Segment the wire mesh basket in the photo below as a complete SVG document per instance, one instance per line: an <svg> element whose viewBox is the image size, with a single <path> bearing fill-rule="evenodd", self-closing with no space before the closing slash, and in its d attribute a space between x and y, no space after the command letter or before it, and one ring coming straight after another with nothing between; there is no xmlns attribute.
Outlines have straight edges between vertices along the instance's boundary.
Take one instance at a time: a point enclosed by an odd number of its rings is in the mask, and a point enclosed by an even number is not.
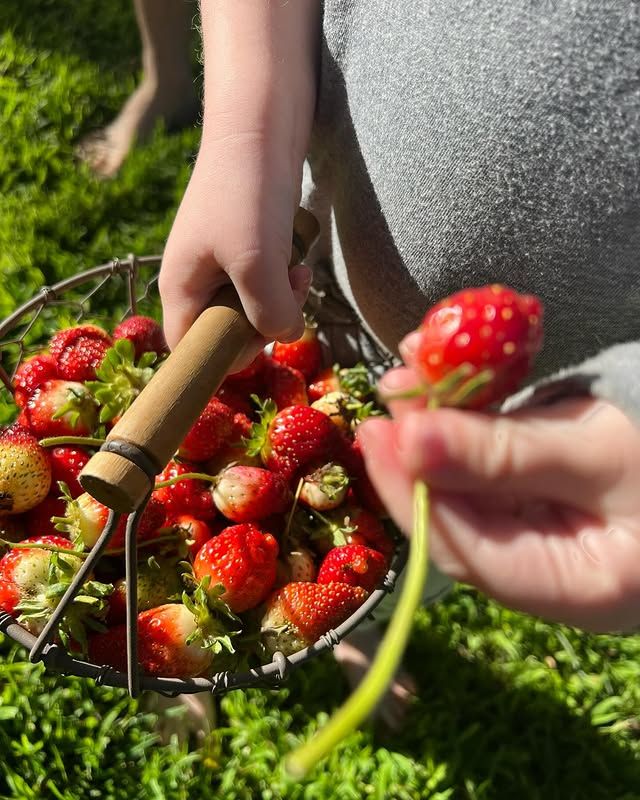
<svg viewBox="0 0 640 800"><path fill-rule="evenodd" d="M127 643L130 656L127 674L107 665L94 664L72 656L55 639L57 627L71 601L100 558L109 538L106 534L117 526L120 515L112 511L106 527L39 636L33 635L8 614L0 610L0 631L28 650L31 662L43 662L48 671L92 679L99 685L127 688L133 697L143 690L152 690L169 697L185 693L208 692L216 694L239 688L260 687L277 688L293 670L336 645L366 619L372 617L374 610L393 589L406 560L406 545L397 546L388 571L381 584L345 622L321 636L314 644L289 656L276 651L270 663L241 672L221 671L209 678L176 678L141 675L135 656L137 652L137 626L127 623ZM4 422L9 422L12 408L13 376L24 358L42 349L53 332L65 325L76 324L88 319L94 321L120 319L142 313L158 317L159 307L157 280L161 256L136 256L131 254L85 271L51 286L45 287L0 323L0 406ZM136 551L135 529L143 510L143 505L128 518L125 550L127 603L136 597ZM340 302L328 303L330 327L343 325L353 334L353 320L341 316ZM326 291L315 291L316 301ZM331 348L331 333L327 338Z"/></svg>

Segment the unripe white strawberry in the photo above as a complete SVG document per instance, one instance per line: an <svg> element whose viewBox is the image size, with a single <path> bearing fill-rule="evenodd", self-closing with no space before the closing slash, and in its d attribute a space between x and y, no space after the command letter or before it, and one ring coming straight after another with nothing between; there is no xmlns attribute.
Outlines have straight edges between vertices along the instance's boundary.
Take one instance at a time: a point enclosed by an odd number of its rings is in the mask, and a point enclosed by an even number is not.
<svg viewBox="0 0 640 800"><path fill-rule="evenodd" d="M329 417L339 430L345 433L350 432L353 416L350 407L354 402L359 406L359 402L346 393L339 391L332 391L311 404L311 407L320 411Z"/></svg>
<svg viewBox="0 0 640 800"><path fill-rule="evenodd" d="M349 486L349 477L346 471L340 464L329 463L309 474L304 476L299 498L301 502L314 509L320 511L332 510L342 504L346 497Z"/></svg>
<svg viewBox="0 0 640 800"><path fill-rule="evenodd" d="M4 429L0 434L0 513L18 514L32 509L45 499L49 492L52 476L50 461L45 451L39 444L37 438L17 424Z"/></svg>

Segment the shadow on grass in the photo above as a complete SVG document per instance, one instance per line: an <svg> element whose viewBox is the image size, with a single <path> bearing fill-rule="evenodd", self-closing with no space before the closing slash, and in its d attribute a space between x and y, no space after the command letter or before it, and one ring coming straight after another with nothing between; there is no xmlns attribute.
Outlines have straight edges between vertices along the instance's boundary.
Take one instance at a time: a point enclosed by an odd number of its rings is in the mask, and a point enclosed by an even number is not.
<svg viewBox="0 0 640 800"><path fill-rule="evenodd" d="M637 800L640 783L640 763L631 751L590 724L589 720L571 713L564 698L555 699L550 693L531 686L519 688L501 681L483 664L471 662L453 650L445 637L431 632L416 642L415 636L407 656L407 664L419 684L418 700L408 716L404 728L396 734L377 729L376 744L407 756L419 763L447 763L450 784L457 788L452 798L495 798L501 800L539 798L546 800ZM291 701L302 703L309 716L335 709L346 696L347 686L336 663L326 657L304 675L298 674L291 683ZM335 688L327 697L327 686ZM341 699L335 697L342 688Z"/></svg>

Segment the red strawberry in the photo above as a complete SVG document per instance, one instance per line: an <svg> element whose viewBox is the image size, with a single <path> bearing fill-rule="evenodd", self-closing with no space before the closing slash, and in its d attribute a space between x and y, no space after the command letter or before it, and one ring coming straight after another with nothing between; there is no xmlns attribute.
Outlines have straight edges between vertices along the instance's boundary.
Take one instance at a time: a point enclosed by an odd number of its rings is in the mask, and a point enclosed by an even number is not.
<svg viewBox="0 0 640 800"><path fill-rule="evenodd" d="M106 526L110 509L100 503L86 492L74 499L69 499L66 506L64 521L60 523L68 534L72 541L81 541L88 550L93 547ZM143 513L137 532L137 542L147 541L156 537L166 517L166 509L158 498L152 496L149 501ZM125 536L126 518L122 516L105 552L110 553L121 550L125 545Z"/></svg>
<svg viewBox="0 0 640 800"><path fill-rule="evenodd" d="M308 400L304 375L295 368L276 362L270 362L265 371L265 395L273 400L279 410L292 405L308 405Z"/></svg>
<svg viewBox="0 0 640 800"><path fill-rule="evenodd" d="M182 514L187 514L206 521L213 519L217 515L209 482L197 479L185 479L168 486L156 488L153 494L164 506L170 519ZM170 461L163 471L157 477L157 483L165 482L181 475L200 471L197 465L185 462Z"/></svg>
<svg viewBox="0 0 640 800"><path fill-rule="evenodd" d="M203 546L213 535L213 531L209 524L190 515L186 514L182 514L169 521L169 526L189 543L188 547L191 558L194 558Z"/></svg>
<svg viewBox="0 0 640 800"><path fill-rule="evenodd" d="M308 387L309 401L312 403L329 393L338 391L343 392L360 401L364 401L372 397L374 392L366 365L361 363L349 368L341 368L337 365L323 370Z"/></svg>
<svg viewBox="0 0 640 800"><path fill-rule="evenodd" d="M107 351L112 344L112 340L108 333L98 326L86 324L60 331L53 336L50 342L50 352L56 362L59 376L65 380L74 381L80 381L91 380L95 378L95 371L101 364Z"/></svg>
<svg viewBox="0 0 640 800"><path fill-rule="evenodd" d="M355 531L346 535L347 544L363 544L382 553L389 563L393 554L395 547L394 541L388 533L380 519L369 510L353 507L349 509L348 518L349 525L355 527Z"/></svg>
<svg viewBox="0 0 640 800"><path fill-rule="evenodd" d="M55 486L60 481L67 486L72 497L77 497L84 491L80 485L78 479L79 474L90 458L89 453L81 447L71 446L59 446L51 449L49 453L52 469L52 481Z"/></svg>
<svg viewBox="0 0 640 800"><path fill-rule="evenodd" d="M317 583L324 584L333 582L344 583L355 586L360 586L368 592L372 591L380 584L387 570L387 562L385 556L381 553L368 547L356 544L336 547L329 551L320 566L317 578Z"/></svg>
<svg viewBox="0 0 640 800"><path fill-rule="evenodd" d="M39 634L82 564L81 559L72 552L73 545L66 539L59 536L40 536L27 539L22 544L43 545L47 547L70 552L64 554L34 547L12 549L0 559L0 609L14 615L18 614L18 621L34 634ZM95 629L100 628L106 614L107 606L106 599L112 591L112 586L90 581L85 583L65 614L59 630L60 638L64 644L86 645L84 626Z"/></svg>
<svg viewBox="0 0 640 800"><path fill-rule="evenodd" d="M59 518L65 515L66 505L65 501L54 494L50 494L38 505L25 514L24 522L27 534L31 536L59 535L54 523L53 518Z"/></svg>
<svg viewBox="0 0 640 800"><path fill-rule="evenodd" d="M388 513L381 500L368 475L356 430L355 438L352 442L345 438L342 443L342 447L338 458L345 466L351 479L351 490L360 504L380 517L387 517Z"/></svg>
<svg viewBox="0 0 640 800"><path fill-rule="evenodd" d="M203 546L194 560L193 569L196 579L210 578L209 591L219 586L223 587L224 591L220 599L236 614L255 607L265 599L275 583L278 545L274 537L251 524L242 524L226 528Z"/></svg>
<svg viewBox="0 0 640 800"><path fill-rule="evenodd" d="M272 357L275 361L295 369L302 373L307 382L311 380L319 373L322 362L322 349L317 337L317 325L307 322L304 333L300 339L290 343L275 342L272 353Z"/></svg>
<svg viewBox="0 0 640 800"><path fill-rule="evenodd" d="M214 485L213 494L215 505L223 515L234 522L244 522L257 521L274 514L283 513L287 507L290 493L286 481L278 474L262 468L242 465L233 465L222 471Z"/></svg>
<svg viewBox="0 0 640 800"><path fill-rule="evenodd" d="M315 517L321 521L322 525L312 533L312 538L320 551L326 553L333 547L351 544L364 545L378 551L384 555L388 563L391 559L394 549L394 543L380 519L368 510L355 507L341 508L325 516L313 511Z"/></svg>
<svg viewBox="0 0 640 800"><path fill-rule="evenodd" d="M420 327L414 366L420 373L441 404L473 408L479 408L499 402L515 390L526 375L542 341L542 306L538 298L531 295L521 295L506 287L495 284L488 286L463 290L439 302L428 311ZM482 381L474 391L468 391L476 380ZM459 380L451 382L452 375L459 375Z"/></svg>
<svg viewBox="0 0 640 800"><path fill-rule="evenodd" d="M55 359L50 354L40 354L32 357L19 366L14 377L14 397L16 405L21 409L25 406L31 394L46 381L58 377L57 367Z"/></svg>
<svg viewBox="0 0 640 800"><path fill-rule="evenodd" d="M307 390L309 402L312 403L329 393L340 390L340 383L338 377L337 372L332 366L323 370L318 374L313 382L308 385Z"/></svg>
<svg viewBox="0 0 640 800"><path fill-rule="evenodd" d="M51 553L45 549L34 549L12 549L0 559L0 609L13 614L21 600L32 597L41 592L48 584L48 576ZM73 545L69 540L59 536L37 536L26 539L22 544L29 544L46 545L67 550L73 550Z"/></svg>
<svg viewBox="0 0 640 800"><path fill-rule="evenodd" d="M140 563L137 570L137 591L138 611L142 612L168 603L181 594L182 586L177 565L174 561L166 560L149 559ZM124 577L115 582L113 593L110 598L107 622L110 626L126 622L126 581Z"/></svg>
<svg viewBox="0 0 640 800"><path fill-rule="evenodd" d="M243 393L229 381L225 380L217 391L215 396L222 402L231 408L234 414L241 414L251 418L254 410L249 400L247 395Z"/></svg>
<svg viewBox="0 0 640 800"><path fill-rule="evenodd" d="M20 423L40 437L73 435L82 436L92 433L97 423L98 409L95 401L83 383L54 379L44 383L33 392L19 418Z"/></svg>
<svg viewBox="0 0 640 800"><path fill-rule="evenodd" d="M215 657L226 637L221 636L221 627L217 630L184 604L170 603L144 611L138 615L138 661L143 672L150 675L181 678L197 677L204 674L211 668ZM119 625L103 633L92 636L89 641L89 656L92 662L101 665L108 665L125 672L127 663L126 646L126 625ZM203 610L202 617L207 614Z"/></svg>
<svg viewBox="0 0 640 800"><path fill-rule="evenodd" d="M48 495L51 484L51 466L47 455L34 436L16 423L0 431L0 511L4 513L17 514L35 507Z"/></svg>
<svg viewBox="0 0 640 800"><path fill-rule="evenodd" d="M253 361L247 367L228 376L227 380L231 386L254 384L261 379L263 371L269 359L264 351L260 351Z"/></svg>
<svg viewBox="0 0 640 800"><path fill-rule="evenodd" d="M364 601L369 593L362 587L339 583L322 584L307 582L296 582L288 584L274 594L269 602L267 611L262 620L261 628L263 641L269 653L280 651L286 655L290 655L313 644L326 632L344 622Z"/></svg>
<svg viewBox="0 0 640 800"><path fill-rule="evenodd" d="M260 454L263 462L268 469L280 472L289 480L296 477L300 470L311 462L322 463L330 460L338 444L338 431L329 418L321 412L307 406L291 406L276 413L275 405L271 401L267 401L262 408L261 421L253 426L252 435L247 451L251 455Z"/></svg>
<svg viewBox="0 0 640 800"><path fill-rule="evenodd" d="M128 339L134 346L136 360L140 358L143 353L150 352L162 355L168 352L168 348L162 328L156 321L149 317L136 315L125 320L116 327L113 333L113 340Z"/></svg>
<svg viewBox="0 0 640 800"><path fill-rule="evenodd" d="M217 398L213 396L192 427L180 446L178 453L181 458L196 462L202 462L212 458L218 451L222 449L231 437L233 432L234 414L232 410Z"/></svg>

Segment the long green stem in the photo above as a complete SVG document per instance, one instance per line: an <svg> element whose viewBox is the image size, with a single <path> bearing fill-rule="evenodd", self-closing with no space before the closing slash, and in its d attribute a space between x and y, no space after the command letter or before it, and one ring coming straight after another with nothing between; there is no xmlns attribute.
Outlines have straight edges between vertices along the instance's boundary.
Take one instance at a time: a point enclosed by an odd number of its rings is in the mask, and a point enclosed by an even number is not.
<svg viewBox="0 0 640 800"><path fill-rule="evenodd" d="M422 480L414 484L413 534L411 540L405 582L396 608L372 665L360 685L341 708L336 712L325 727L310 741L304 744L290 755L286 764L288 772L295 778L302 778L343 739L366 719L374 709L395 674L400 663L413 625L415 613L420 604L428 572L428 533L429 499L428 487Z"/></svg>
<svg viewBox="0 0 640 800"><path fill-rule="evenodd" d="M213 476L208 474L197 472L192 472L188 473L184 473L167 480L155 483L155 489L168 487L185 480L194 479L210 482L215 482L218 480L218 476Z"/></svg>
<svg viewBox="0 0 640 800"><path fill-rule="evenodd" d="M39 443L43 448L60 446L75 445L84 446L90 448L99 448L105 443L105 439L77 436L59 436L41 439Z"/></svg>

